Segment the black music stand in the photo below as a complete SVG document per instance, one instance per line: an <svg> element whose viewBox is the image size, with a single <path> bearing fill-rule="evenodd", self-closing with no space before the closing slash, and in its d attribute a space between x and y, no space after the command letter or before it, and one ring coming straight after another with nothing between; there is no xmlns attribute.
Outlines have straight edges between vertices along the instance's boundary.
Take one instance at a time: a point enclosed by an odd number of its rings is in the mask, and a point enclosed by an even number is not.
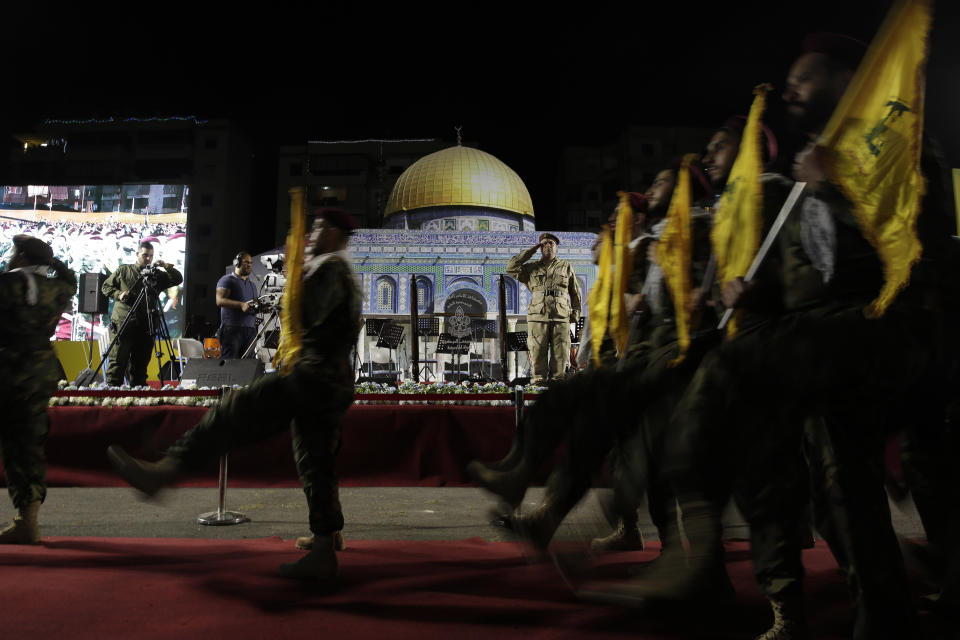
<svg viewBox="0 0 960 640"><path fill-rule="evenodd" d="M579 344L581 341L583 330L585 323L585 317L581 316L575 323L575 331L571 331L571 344Z"/></svg>
<svg viewBox="0 0 960 640"><path fill-rule="evenodd" d="M480 370L479 378L487 378L484 366L489 366L490 379L493 377L493 361L488 359L484 359L483 346L483 340L488 339L493 339L498 337L497 324L497 320L479 319L471 319L471 335L472 341L480 343L481 353L477 354L479 358L473 358L473 354L471 354L471 365L478 365Z"/></svg>
<svg viewBox="0 0 960 640"><path fill-rule="evenodd" d="M417 330L417 335L422 337L433 336L439 336L439 329L440 321L439 317L418 317L417 320L418 325ZM431 380L436 378L433 371L433 366L439 364L435 354L433 360L419 360L421 366L419 373L424 376L424 382L428 374Z"/></svg>
<svg viewBox="0 0 960 640"><path fill-rule="evenodd" d="M397 349L403 337L404 327L386 320L378 334L376 346L380 348L388 348L391 352L390 361L394 363L396 362L394 351ZM370 376L372 379L372 359L369 363L370 371ZM399 365L397 365L396 373L396 377L399 378Z"/></svg>
<svg viewBox="0 0 960 640"><path fill-rule="evenodd" d="M470 342L462 338L458 338L446 333L441 333L438 338L437 347L434 353L441 353L455 355L455 367L456 371L454 375L457 377L457 382L461 382L465 377L469 377L469 363L467 367L467 374L463 374L461 370L460 359L463 354L469 354Z"/></svg>
<svg viewBox="0 0 960 640"><path fill-rule="evenodd" d="M527 341L528 333L525 331L517 332L506 332L507 352L514 352L514 358L516 378L521 378L518 362L518 353L521 351L528 351Z"/></svg>
<svg viewBox="0 0 960 640"><path fill-rule="evenodd" d="M391 322L390 319L384 318L367 318L365 325L366 337L379 337L383 329Z"/></svg>

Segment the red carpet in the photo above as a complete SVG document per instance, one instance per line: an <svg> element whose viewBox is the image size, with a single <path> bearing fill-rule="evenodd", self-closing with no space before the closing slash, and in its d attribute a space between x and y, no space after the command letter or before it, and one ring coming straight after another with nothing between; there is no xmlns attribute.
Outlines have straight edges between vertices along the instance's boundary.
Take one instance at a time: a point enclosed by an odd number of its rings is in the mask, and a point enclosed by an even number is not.
<svg viewBox="0 0 960 640"><path fill-rule="evenodd" d="M769 609L754 585L745 542L729 543L729 572L738 592L738 602L717 613L686 609L678 613L644 612L576 601L551 564L529 565L513 543L488 543L478 540L389 542L348 540L348 549L340 554L341 578L335 590L287 581L276 576L276 564L299 557L291 542L277 539L246 540L51 538L41 547L0 548L0 591L3 595L3 638L148 638L224 637L236 638L458 638L751 638L769 625ZM832 560L822 544L805 554L813 638L848 638L852 618L844 587ZM612 557L606 570L622 572L629 561L648 560L656 554L654 550Z"/></svg>

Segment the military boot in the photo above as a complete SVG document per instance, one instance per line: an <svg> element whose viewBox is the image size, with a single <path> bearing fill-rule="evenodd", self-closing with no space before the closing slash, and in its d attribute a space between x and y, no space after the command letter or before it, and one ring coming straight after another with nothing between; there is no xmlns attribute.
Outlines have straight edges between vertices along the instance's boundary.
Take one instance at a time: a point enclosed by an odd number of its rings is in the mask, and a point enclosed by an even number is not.
<svg viewBox="0 0 960 640"><path fill-rule="evenodd" d="M311 535L297 538L295 545L297 549L306 550L312 549L315 537L312 533ZM333 539L334 549L337 551L343 551L345 548L345 542L342 531L338 531L333 534Z"/></svg>
<svg viewBox="0 0 960 640"><path fill-rule="evenodd" d="M309 552L296 562L290 563L284 563L279 566L279 574L284 577L295 579L310 580L332 580L336 577L338 565L334 545L333 534L324 536L314 536L313 545Z"/></svg>
<svg viewBox="0 0 960 640"><path fill-rule="evenodd" d="M538 506L532 513L526 514L515 513L512 518L514 531L520 539L526 542L539 551L546 550L563 517L558 513L553 503L547 501Z"/></svg>
<svg viewBox="0 0 960 640"><path fill-rule="evenodd" d="M528 485L534 474L527 462L523 460L512 469L503 471L494 470L480 463L472 463L467 467L466 472L478 485L496 495L513 508L519 506L522 501Z"/></svg>
<svg viewBox="0 0 960 640"><path fill-rule="evenodd" d="M802 595L791 595L789 596L769 597L774 618L771 628L761 635L757 636L755 640L806 640L810 638L808 629Z"/></svg>
<svg viewBox="0 0 960 640"><path fill-rule="evenodd" d="M22 507L9 526L0 531L0 544L40 544L40 537L38 519L38 513L40 506L40 501L33 501Z"/></svg>
<svg viewBox="0 0 960 640"><path fill-rule="evenodd" d="M173 483L182 475L181 463L178 459L170 456L166 456L157 462L153 463L134 458L124 451L121 447L114 445L107 450L109 460L120 476L124 478L130 485L148 496L152 496L164 487Z"/></svg>
<svg viewBox="0 0 960 640"><path fill-rule="evenodd" d="M637 606L650 601L695 599L717 604L729 602L735 595L724 565L720 522L715 510L705 503L685 505L684 527L690 544L689 554L678 544L668 544L656 561L648 564L638 578L629 581L589 583L582 585L578 595L584 599L609 603L619 603Z"/></svg>
<svg viewBox="0 0 960 640"><path fill-rule="evenodd" d="M644 542L642 534L638 528L636 522L626 523L623 518L619 518L617 528L609 535L605 537L593 539L590 544L591 551L598 553L640 550L644 550Z"/></svg>

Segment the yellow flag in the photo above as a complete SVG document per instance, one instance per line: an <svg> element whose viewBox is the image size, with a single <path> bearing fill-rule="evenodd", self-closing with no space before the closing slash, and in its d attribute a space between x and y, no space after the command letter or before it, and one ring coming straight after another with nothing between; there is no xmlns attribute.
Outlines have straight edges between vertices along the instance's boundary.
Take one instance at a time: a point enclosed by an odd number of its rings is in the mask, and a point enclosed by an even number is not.
<svg viewBox="0 0 960 640"><path fill-rule="evenodd" d="M884 268L885 282L878 296L864 311L868 317L880 317L908 281L911 268L920 258L922 247L916 233L916 223L926 186L920 168L923 121L925 70L928 34L931 22L931 0L901 0L893 7L870 47L817 144L824 152L827 172L853 205L853 212L865 237L877 250Z"/></svg>
<svg viewBox="0 0 960 640"><path fill-rule="evenodd" d="M629 336L629 323L626 312L624 298L629 278L631 274L633 261L629 246L632 239L633 217L633 212L626 192L619 192L619 205L613 247L613 258L614 266L609 321L607 329L613 340L620 355L624 354Z"/></svg>
<svg viewBox="0 0 960 640"><path fill-rule="evenodd" d="M760 178L763 171L762 140L763 133L761 123L766 104L766 93L773 88L767 83L754 88L754 98L741 139L740 146L715 214L711 235L711 241L717 264L717 279L721 286L747 273L760 245L763 232L763 194ZM739 311L733 315L727 326L727 335L733 337L737 330Z"/></svg>
<svg viewBox="0 0 960 640"><path fill-rule="evenodd" d="M591 332L592 352L594 364L600 366L601 362L600 355L601 344L606 333L610 306L610 294L612 289L613 279L611 272L611 267L613 256L613 246L609 225L603 225L601 233L601 249L598 264L598 276L588 295L588 307Z"/></svg>
<svg viewBox="0 0 960 640"><path fill-rule="evenodd" d="M690 344L691 316L690 306L691 296L691 267L692 245L691 214L692 199L689 167L697 154L688 154L683 157L682 165L677 173L676 183L666 217L667 221L659 242L657 253L657 260L662 270L674 304L678 338L679 354L669 365L675 366L683 361Z"/></svg>
<svg viewBox="0 0 960 640"><path fill-rule="evenodd" d="M286 240L285 257L287 284L283 293L281 313L281 334L279 344L274 359L274 364L281 363L281 373L288 373L300 354L303 331L301 309L303 285L302 277L305 254L306 218L304 192L304 188L294 188L289 191L291 198L291 226Z"/></svg>

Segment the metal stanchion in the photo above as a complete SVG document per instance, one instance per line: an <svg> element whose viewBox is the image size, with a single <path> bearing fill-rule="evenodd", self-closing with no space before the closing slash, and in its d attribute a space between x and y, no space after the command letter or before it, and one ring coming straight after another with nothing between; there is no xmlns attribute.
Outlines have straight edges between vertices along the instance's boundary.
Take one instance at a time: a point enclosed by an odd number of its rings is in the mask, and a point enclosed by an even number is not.
<svg viewBox="0 0 960 640"><path fill-rule="evenodd" d="M524 405L524 390L522 386L518 386L514 388L515 421L515 428L519 429L522 418L522 416Z"/></svg>
<svg viewBox="0 0 960 640"><path fill-rule="evenodd" d="M228 454L223 454L220 459L219 476L218 484L219 492L218 509L214 511L201 514L197 517L197 523L204 525L213 526L234 525L249 522L250 518L242 513L225 510L225 500L228 471ZM229 391L229 387L222 387L220 391L220 401L224 398Z"/></svg>

